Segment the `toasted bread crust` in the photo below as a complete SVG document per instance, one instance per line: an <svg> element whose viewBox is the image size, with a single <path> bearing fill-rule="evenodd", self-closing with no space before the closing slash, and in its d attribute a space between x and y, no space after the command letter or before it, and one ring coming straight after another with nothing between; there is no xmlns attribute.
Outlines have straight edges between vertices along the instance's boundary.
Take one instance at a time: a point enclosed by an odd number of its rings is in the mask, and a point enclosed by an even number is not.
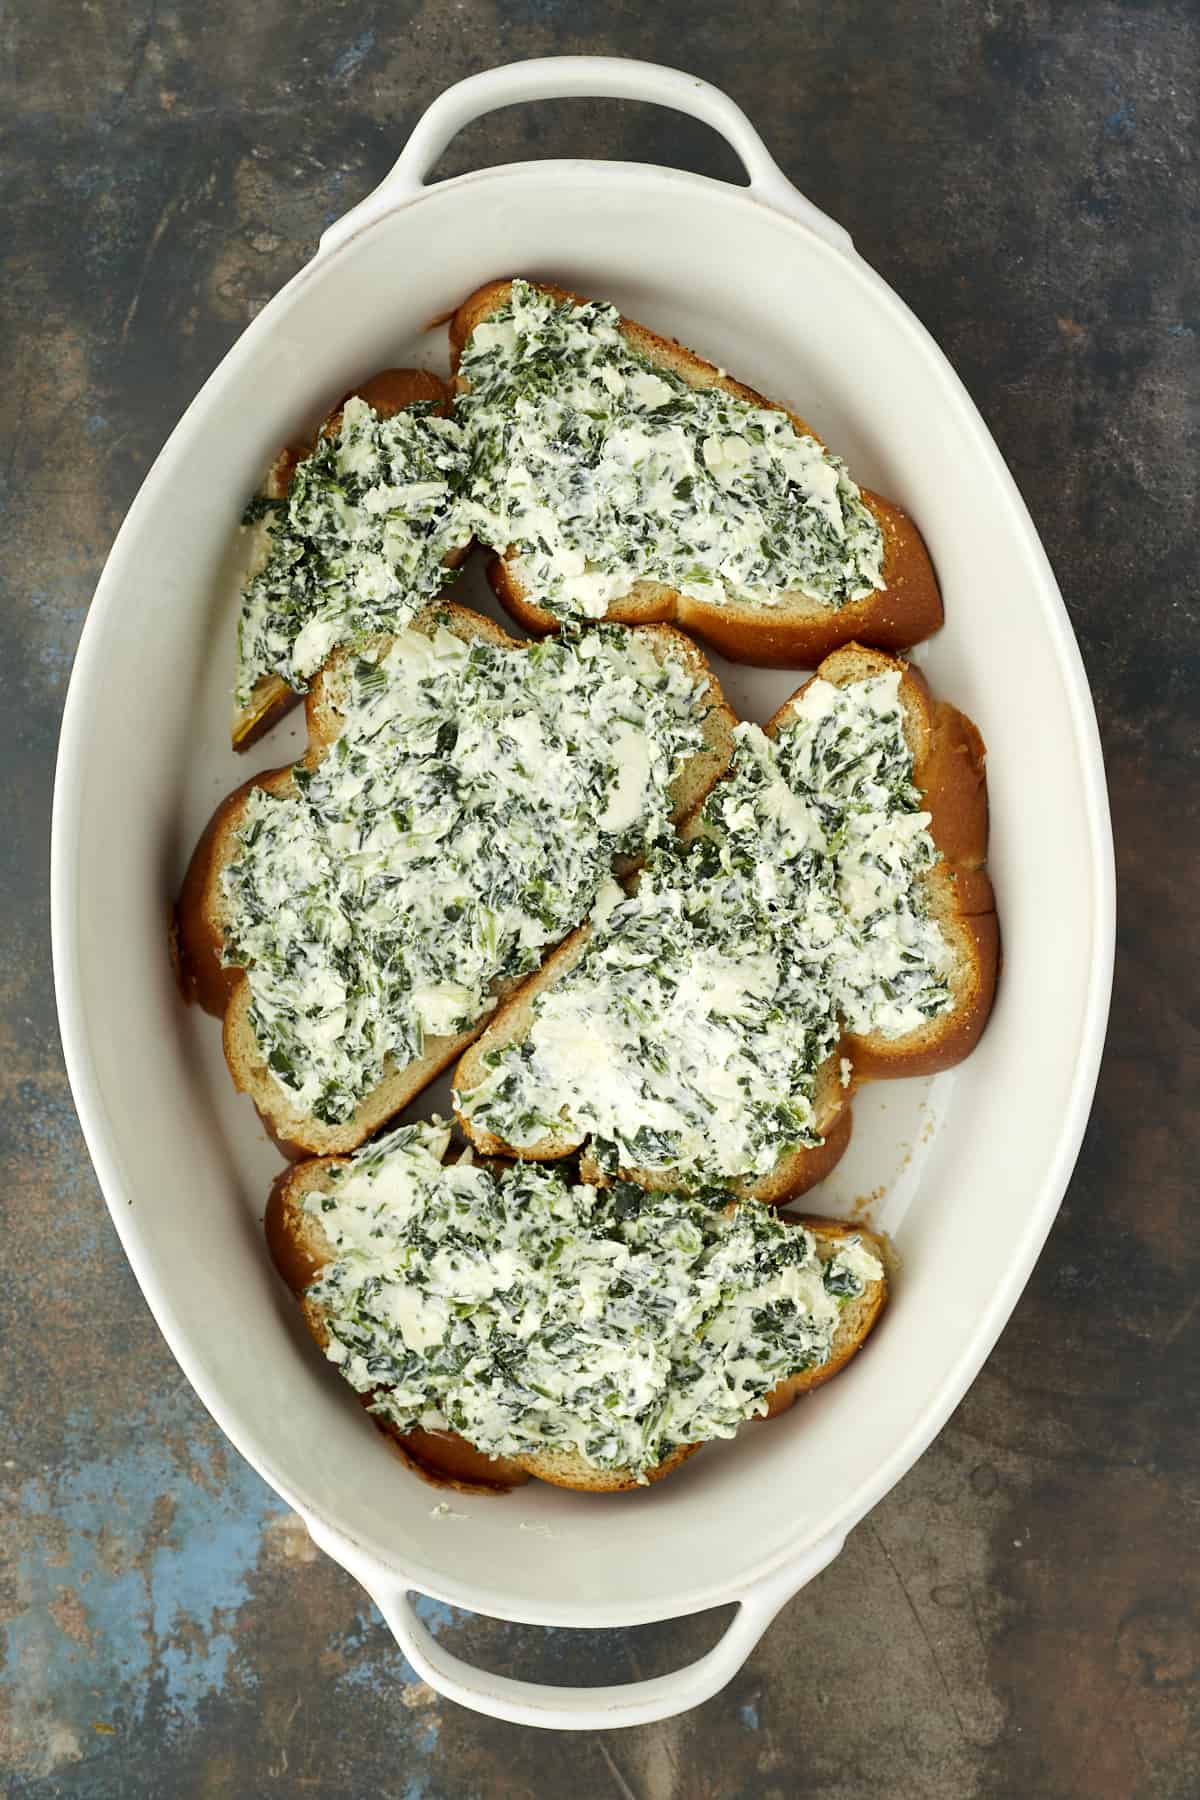
<svg viewBox="0 0 1200 1800"><path fill-rule="evenodd" d="M381 417L386 418L403 409L424 403L431 403L434 411L443 416L450 411L450 396L445 382L433 371L404 367L395 367L382 370L345 393L320 427L320 435L331 436L340 431L343 410L347 401L353 398L360 398Z"/></svg>
<svg viewBox="0 0 1200 1800"><path fill-rule="evenodd" d="M611 1470L598 1468L573 1453L547 1450L512 1459L526 1474L551 1485L579 1492L598 1493L619 1493L640 1491L666 1477L704 1446L700 1443L676 1446L657 1464L645 1471L641 1477L629 1470Z"/></svg>
<svg viewBox="0 0 1200 1800"><path fill-rule="evenodd" d="M175 937L180 984L185 996L223 1020L223 1049L235 1085L250 1096L267 1131L289 1159L349 1152L365 1141L463 1053L486 1026L486 1015L465 1031L446 1037L426 1037L422 1058L401 1068L388 1067L382 1082L362 1099L349 1120L329 1126L298 1110L265 1065L252 1029L250 984L243 971L223 963L225 932L221 873L236 854L236 842L249 796L256 787L281 796L291 791L294 764L251 778L220 803L193 853L178 900ZM688 638L668 627L657 627L648 640L659 655L675 654L707 687L709 709L704 726L706 745L678 775L671 789L677 820L692 814L728 763L735 720L701 652ZM452 602L436 602L411 622L414 629L431 629L440 618L459 636L481 639L519 654L524 646L493 621ZM312 768L338 735L338 722L326 699L326 682L344 652L336 650L305 696L308 748L299 763ZM521 986L521 982L496 984L500 999Z"/></svg>
<svg viewBox="0 0 1200 1800"><path fill-rule="evenodd" d="M871 1283L861 1298L846 1305L834 1340L831 1356L825 1364L797 1373L778 1385L768 1397L768 1408L764 1418L772 1418L789 1409L797 1399L821 1386L842 1370L860 1350L882 1314L889 1296L889 1286L886 1279ZM824 1261L835 1253L839 1242L850 1236L859 1236L886 1269L886 1257L882 1239L874 1232L861 1226L814 1216L789 1217L788 1221L813 1231L818 1240L818 1251Z"/></svg>
<svg viewBox="0 0 1200 1800"><path fill-rule="evenodd" d="M224 936L213 888L221 869L232 857L234 840L250 795L257 787L276 794L290 789L290 768L279 768L251 777L220 802L192 853L176 907L179 982L185 998L216 1018L222 1019L242 978L240 969L223 963Z"/></svg>
<svg viewBox="0 0 1200 1800"><path fill-rule="evenodd" d="M265 498L285 499L298 465L312 453L318 436L331 436L340 429L344 405L350 398L362 398L380 417L387 418L407 407L430 401L442 416L449 412L450 398L445 383L430 371L406 368L390 368L379 372L343 396L312 439L279 451L260 490ZM246 704L236 710L232 728L232 747L239 752L249 749L304 697L277 674L263 674L256 683ZM447 567L458 566L470 546L465 544L445 557ZM263 529L259 555L265 555L269 535Z"/></svg>
<svg viewBox="0 0 1200 1800"><path fill-rule="evenodd" d="M802 595L785 595L776 609L741 602L718 604L694 600L658 582L641 581L610 607L605 617L620 624L673 622L691 631L729 660L774 667L812 667L838 647L855 639L892 651L910 646L939 630L945 614L929 555L915 524L896 505L865 489L862 496L884 533L883 588L836 610ZM787 412L798 432L822 441L798 414L724 374L682 346L624 318L620 327L634 350L652 362L668 367L694 387L718 386L753 405ZM526 630L540 635L557 629L561 621L529 600L522 584L519 561L511 547L490 561L487 575L501 603ZM451 366L459 391L458 364L464 345L477 325L506 302L513 283L509 279L490 282L467 298L449 322ZM546 282L532 284L560 301L582 302L584 297Z"/></svg>
<svg viewBox="0 0 1200 1800"><path fill-rule="evenodd" d="M404 1106L466 1048L474 1032L426 1040L422 1059L401 1069L388 1071L382 1083L362 1100L349 1120L330 1127L297 1110L267 1068L257 1046L250 1020L251 987L243 970L223 963L225 936L221 874L236 853L236 841L250 794L256 787L283 797L292 790L292 765L251 778L220 803L197 845L184 879L177 910L177 936L181 982L186 995L223 1020L223 1049L236 1087L251 1096L262 1123L284 1154L292 1159L352 1150ZM299 761L310 768L319 760L337 733L336 719L326 704L325 684L341 653L336 651L304 697L309 748ZM514 648L517 644L496 623L451 602L437 604L412 622L415 629L433 625L436 616L447 617L451 631Z"/></svg>
<svg viewBox="0 0 1200 1800"><path fill-rule="evenodd" d="M454 1432L401 1432L373 1412L370 1416L408 1467L433 1484L469 1493L502 1492L531 1478L580 1492L634 1492L665 1477L704 1446L700 1443L677 1446L641 1478L631 1470L600 1470L573 1452L549 1449L509 1458L489 1458ZM306 1293L334 1252L318 1218L304 1209L304 1194L326 1187L329 1173L346 1164L343 1157L322 1157L282 1172L271 1188L264 1224L268 1249L277 1270L298 1300L310 1333L323 1353L329 1340L323 1311ZM797 1398L823 1384L849 1363L876 1324L889 1296L887 1278L871 1283L862 1297L843 1308L828 1363L784 1379L767 1396L767 1419L789 1409ZM882 1262L882 1241L868 1229L833 1220L807 1217L787 1220L813 1230L823 1260L834 1254L838 1243L847 1236L859 1235ZM356 1396L369 1409L373 1394Z"/></svg>

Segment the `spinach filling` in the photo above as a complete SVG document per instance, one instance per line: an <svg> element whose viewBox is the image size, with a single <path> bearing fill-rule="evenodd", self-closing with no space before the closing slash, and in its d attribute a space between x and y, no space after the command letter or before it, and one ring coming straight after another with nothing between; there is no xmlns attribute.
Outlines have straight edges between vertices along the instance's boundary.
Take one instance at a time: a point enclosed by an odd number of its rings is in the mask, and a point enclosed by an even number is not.
<svg viewBox="0 0 1200 1800"><path fill-rule="evenodd" d="M558 616L599 617L640 580L659 582L702 601L777 606L783 592L798 592L835 609L880 587L884 548L881 529L841 460L795 428L787 412L749 402L720 388L694 388L671 369L653 365L629 344L611 305L562 302L518 280L505 304L475 328L463 350L458 372L468 385L455 407L472 444L465 508L476 536L500 552L514 546L527 599Z"/></svg>
<svg viewBox="0 0 1200 1800"><path fill-rule="evenodd" d="M465 542L459 501L470 458L461 425L431 413L428 405L405 409L384 420L360 398L347 400L338 432L320 437L312 453L298 464L285 499L252 501L242 523L268 522L265 556L242 590L236 702L246 704L258 679L274 673L301 691L335 645L398 629L434 598L455 573L444 565L445 554Z"/></svg>
<svg viewBox="0 0 1200 1800"><path fill-rule="evenodd" d="M517 280L505 305L476 328L463 352L459 371L469 384L449 420L420 405L383 419L358 397L346 402L340 427L298 464L286 498L251 501L244 520L266 530L264 553L242 591L236 700L244 706L260 678L274 673L300 691L335 646L401 628L454 577L444 558L475 535L500 552L515 546L528 598L558 616L598 618L640 580L661 582L697 599L777 607L782 593L796 591L835 609L881 586L884 549L882 530L841 461L795 428L785 411L754 405L719 388L695 389L670 370L654 367L631 348L610 305L562 303Z"/></svg>
<svg viewBox="0 0 1200 1800"><path fill-rule="evenodd" d="M461 639L439 625L432 634L405 630L387 648L347 654L327 679L327 696L341 717L341 733L315 767L296 766L291 794L250 793L234 856L222 875L227 961L248 970L252 1026L265 1063L297 1107L332 1125L347 1119L390 1067L421 1057L428 1042L474 1027L494 1004L493 986L525 975L588 913L618 858L639 858L672 832L670 785L684 761L702 748L707 701L689 669L673 653L657 658L641 637L610 626L512 649Z"/></svg>
<svg viewBox="0 0 1200 1800"><path fill-rule="evenodd" d="M595 916L587 951L575 967L537 997L526 1037L489 1053L484 1081L458 1098L465 1116L515 1147L588 1137L600 1168L666 1171L678 1183L763 1176L792 1149L817 1144L817 1079L845 1029L894 1037L916 1030L952 1005L950 948L928 909L920 878L938 860L911 768L895 672L841 687L815 679L774 742L753 725L738 726L733 767L706 800L694 842L657 847L633 894Z"/></svg>
<svg viewBox="0 0 1200 1800"><path fill-rule="evenodd" d="M305 1203L328 1237L334 1255L307 1296L321 1307L329 1332L327 1354L357 1391L372 1393L371 1409L402 1430L450 1428L490 1455L572 1454L597 1467L645 1474L676 1446L731 1436L745 1419L764 1413L768 1394L782 1379L828 1362L841 1310L884 1273L860 1238L849 1237L824 1261L811 1234L755 1203L732 1207L729 1194L648 1194L624 1184L602 1190L571 1182L561 1171L518 1164L496 1174L472 1165L442 1165L450 1131L436 1122L402 1127L356 1155L334 1180L331 1194L309 1193Z"/></svg>

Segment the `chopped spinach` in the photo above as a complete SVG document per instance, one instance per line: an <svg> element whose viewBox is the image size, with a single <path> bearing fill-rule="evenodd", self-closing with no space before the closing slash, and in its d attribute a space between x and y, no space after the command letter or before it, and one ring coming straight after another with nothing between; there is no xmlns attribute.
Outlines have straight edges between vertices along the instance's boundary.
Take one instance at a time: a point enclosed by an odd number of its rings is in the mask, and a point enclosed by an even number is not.
<svg viewBox="0 0 1200 1800"><path fill-rule="evenodd" d="M484 1080L458 1098L466 1115L513 1146L529 1145L546 1134L592 1139L592 1153L606 1175L631 1167L667 1173L680 1184L765 1175L792 1148L818 1144L815 1079L845 1030L895 1037L914 1030L952 1005L949 946L927 909L920 877L938 860L912 774L895 672L841 687L815 680L774 742L753 725L738 726L733 770L708 795L694 842L656 847L634 893L595 921L585 955L560 981L538 994L528 1035L490 1055Z"/></svg>
<svg viewBox="0 0 1200 1800"><path fill-rule="evenodd" d="M756 1203L733 1207L728 1192L646 1194L621 1183L604 1191L571 1182L557 1169L518 1164L497 1175L477 1166L442 1163L450 1132L436 1121L398 1129L353 1157L329 1194L309 1194L305 1204L318 1218L335 1254L308 1292L328 1325L327 1354L376 1412L400 1430L452 1428L487 1453L510 1456L556 1450L643 1476L675 1446L731 1436L745 1419L765 1411L767 1394L790 1374L828 1362L842 1306L882 1276L882 1266L853 1234L823 1263L812 1235Z"/></svg>

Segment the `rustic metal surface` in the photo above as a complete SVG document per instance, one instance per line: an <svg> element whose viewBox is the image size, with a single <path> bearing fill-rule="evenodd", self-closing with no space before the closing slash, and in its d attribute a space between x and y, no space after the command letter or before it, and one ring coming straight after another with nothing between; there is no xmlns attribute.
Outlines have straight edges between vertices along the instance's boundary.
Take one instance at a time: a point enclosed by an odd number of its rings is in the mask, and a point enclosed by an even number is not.
<svg viewBox="0 0 1200 1800"><path fill-rule="evenodd" d="M513 0L378 4L18 0L0 22L4 118L2 654L5 828L1 842L5 1229L0 1250L5 1402L0 1762L13 1796L595 1796L663 1800L733 1797L1191 1796L1200 1791L1198 1579L1197 1040L1195 1018L1197 293L1196 8L1020 0L760 8ZM526 1733L445 1705L412 1677L368 1602L222 1440L163 1349L107 1220L78 1131L58 1052L47 955L46 822L58 720L74 645L104 553L151 458L200 380L332 219L382 175L427 97L450 80L503 59L598 49L679 62L723 85L749 109L785 168L839 221L942 341L1008 456L1061 577L1096 692L1109 761L1124 907L1110 1048L1081 1162L1047 1251L996 1353L941 1439L806 1595L781 1616L732 1688L694 1716L605 1738ZM446 167L582 149L733 173L732 158L702 128L642 108L575 104L493 117L459 141ZM716 1620L581 1637L462 1620L439 1607L434 1628L503 1671L617 1681L686 1661L714 1638Z"/></svg>

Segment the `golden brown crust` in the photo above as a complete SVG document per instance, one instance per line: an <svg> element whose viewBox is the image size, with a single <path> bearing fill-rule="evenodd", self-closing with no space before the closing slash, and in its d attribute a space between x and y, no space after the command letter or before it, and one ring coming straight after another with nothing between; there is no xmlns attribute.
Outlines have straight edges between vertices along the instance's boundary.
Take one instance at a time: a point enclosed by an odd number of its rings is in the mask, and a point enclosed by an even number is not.
<svg viewBox="0 0 1200 1800"><path fill-rule="evenodd" d="M403 1434L389 1421L371 1412L372 1421L388 1440L392 1449L405 1466L433 1487L465 1494L498 1496L528 1483L531 1477L518 1459L490 1456L478 1450L459 1434L449 1431L427 1432L419 1429ZM372 1395L358 1396L368 1409Z"/></svg>
<svg viewBox="0 0 1200 1800"><path fill-rule="evenodd" d="M963 984L964 992L952 1011L933 1021L924 1041L910 1045L906 1039L896 1040L894 1044L883 1038L848 1034L843 1043L858 1080L900 1079L931 1075L956 1066L972 1052L990 1016L999 966L999 926L994 912L974 917L942 921L943 931L955 949L958 964L971 972Z"/></svg>
<svg viewBox="0 0 1200 1800"><path fill-rule="evenodd" d="M343 409L349 398L360 397L384 419L407 407L432 402L435 411L443 415L449 412L450 396L445 384L430 371L406 368L389 368L377 373L343 396L320 427L319 436L331 436L340 429ZM258 679L246 704L236 710L232 730L232 747L241 753L251 747L301 700L302 695L276 674L265 674ZM312 454L316 437L305 442L287 447L277 454L261 490L267 498L282 499L287 495L298 464ZM458 566L470 546L466 544L446 557L447 566Z"/></svg>
<svg viewBox="0 0 1200 1800"><path fill-rule="evenodd" d="M484 1020L452 1037L426 1037L421 1058L399 1069L388 1062L382 1081L363 1098L349 1118L335 1125L325 1125L295 1107L270 1074L259 1051L250 1016L251 990L245 975L239 971L223 1021L223 1049L235 1086L253 1100L261 1124L284 1156L293 1161L316 1155L348 1153L359 1146L398 1114L468 1046L483 1028Z"/></svg>
<svg viewBox="0 0 1200 1800"><path fill-rule="evenodd" d="M856 1081L924 1076L956 1065L972 1051L991 1012L999 966L999 930L986 866L988 829L985 746L974 722L948 703L936 701L923 674L913 665L868 646L851 643L825 660L813 677L841 684L898 669L901 676L900 698L905 711L906 733L913 756L913 784L922 792L930 820L930 833L943 859L922 878L929 908L954 954L953 1009L900 1038L846 1033L841 1050L852 1062ZM777 712L764 729L773 736L805 693L807 681Z"/></svg>
<svg viewBox="0 0 1200 1800"><path fill-rule="evenodd" d="M915 524L893 503L865 489L863 496L884 534L883 586L872 594L835 610L801 596L786 596L777 609L736 602L717 605L696 600L656 582L643 581L609 607L608 620L626 624L672 622L691 631L729 660L775 667L810 667L853 638L889 650L904 649L939 630L945 614L928 551ZM821 440L799 415L729 377L682 346L624 318L620 327L633 348L696 386L717 385L752 404L787 412L798 432ZM558 629L558 618L529 601L522 587L519 562L511 549L489 561L488 578L501 603L526 630L539 635ZM457 368L461 351L475 326L506 301L512 280L490 282L466 299L450 321L451 366L458 390ZM581 302L584 297L546 282L533 284L560 301Z"/></svg>
<svg viewBox="0 0 1200 1800"><path fill-rule="evenodd" d="M239 753L249 749L271 730L275 724L300 703L304 696L276 674L265 674L257 680L245 705L237 710L231 736L232 748Z"/></svg>
<svg viewBox="0 0 1200 1800"><path fill-rule="evenodd" d="M971 720L946 702L934 706L930 744L914 778L926 797L926 806L932 815L930 831L947 864L969 873L982 873L986 861L989 825L986 774L986 752L981 735ZM991 903L991 884L987 885L987 905Z"/></svg>
<svg viewBox="0 0 1200 1800"><path fill-rule="evenodd" d="M642 1491L664 1478L704 1446L700 1443L674 1447L659 1463L648 1469L640 1476L630 1471L601 1469L587 1463L581 1458L544 1452L513 1459L527 1474L547 1484L580 1492L597 1493L617 1493Z"/></svg>
<svg viewBox="0 0 1200 1800"><path fill-rule="evenodd" d="M667 362L685 380L696 387L711 386L713 375L719 375L721 387L750 404L788 412L799 433L821 441L815 431L797 414L715 368L673 338L668 338L622 316L619 321L622 332L638 354ZM514 276L483 284L450 316L448 330L453 391L458 391L458 366L463 348L475 327L507 302L513 281L519 278ZM592 303L578 292L547 282L530 282L532 286L561 303L585 305Z"/></svg>
<svg viewBox="0 0 1200 1800"><path fill-rule="evenodd" d="M493 311L504 303L512 283L517 277L496 279L482 285L466 298L449 317L448 328L449 357L452 389L457 392L458 363L467 340L477 325ZM561 293L566 290L547 290Z"/></svg>
<svg viewBox="0 0 1200 1800"><path fill-rule="evenodd" d="M406 408L429 403L435 413L445 416L450 410L450 393L442 379L431 371L405 367L394 367L382 370L344 394L322 425L321 435L333 436L340 429L344 405L352 398L362 399L382 418L387 418Z"/></svg>
<svg viewBox="0 0 1200 1800"><path fill-rule="evenodd" d="M776 1206L786 1205L828 1177L844 1155L851 1140L853 1120L848 1091L842 1091L831 1103L833 1110L825 1121L818 1121L818 1127L823 1133L822 1143L792 1152L763 1183L754 1184L748 1191L750 1196Z"/></svg>
<svg viewBox="0 0 1200 1800"><path fill-rule="evenodd" d="M887 587L837 610L823 608L810 614L789 616L785 609L755 608L749 621L745 606L704 604L654 582L639 582L631 594L613 603L605 617L624 624L672 622L700 637L709 647L731 660L766 667L799 668L814 666L852 639L889 651L904 649L935 633L943 622L942 606L925 547L914 525L893 504L866 490L863 499L883 527L887 549L884 574ZM519 579L517 559L511 554L491 557L487 570L488 581L508 613L529 632L542 636L558 628L558 618L526 600Z"/></svg>
<svg viewBox="0 0 1200 1800"><path fill-rule="evenodd" d="M265 497L279 499L285 498L298 465L312 453L315 442L314 436L301 443L287 446L278 452L270 468L262 490Z"/></svg>
<svg viewBox="0 0 1200 1800"><path fill-rule="evenodd" d="M265 1129L288 1159L353 1149L392 1117L459 1055L484 1023L449 1038L427 1038L421 1060L402 1069L389 1069L381 1083L361 1101L351 1118L336 1126L326 1126L298 1110L269 1072L258 1049L250 1018L251 989L243 971L222 961L225 938L221 872L233 856L246 802L255 787L282 796L291 790L293 765L251 778L219 805L191 858L177 909L178 957L185 993L223 1021L222 1040L226 1061L236 1087L250 1096ZM327 682L344 652L336 652L313 682L305 701L308 747L300 762L313 767L337 733L336 717L327 704ZM436 618L446 618L459 633L519 649L515 641L492 621L449 601L430 609L413 622L416 629Z"/></svg>
<svg viewBox="0 0 1200 1800"><path fill-rule="evenodd" d="M316 1280L322 1269L333 1257L333 1249L317 1218L305 1212L302 1201L304 1193L322 1186L327 1175L346 1164L344 1158L325 1157L283 1170L277 1175L270 1190L264 1218L264 1230L268 1251L277 1271L297 1298Z"/></svg>
<svg viewBox="0 0 1200 1800"><path fill-rule="evenodd" d="M889 1285L885 1274L884 1278L870 1284L865 1294L847 1307L834 1339L831 1356L826 1363L787 1378L770 1391L765 1418L775 1418L792 1407L798 1398L815 1390L841 1371L859 1351L879 1320L889 1297ZM818 1234L818 1248L833 1251L838 1241L851 1236L859 1236L886 1268L884 1246L879 1236L865 1227L816 1216L791 1216L786 1222L804 1227Z"/></svg>
<svg viewBox="0 0 1200 1800"><path fill-rule="evenodd" d="M220 871L232 855L233 841L250 794L258 787L270 792L284 792L290 785L291 767L264 772L247 780L220 802L200 838L190 860L176 908L176 935L179 973L185 998L217 1018L223 1017L242 979L241 970L223 963L224 936L214 890Z"/></svg>

